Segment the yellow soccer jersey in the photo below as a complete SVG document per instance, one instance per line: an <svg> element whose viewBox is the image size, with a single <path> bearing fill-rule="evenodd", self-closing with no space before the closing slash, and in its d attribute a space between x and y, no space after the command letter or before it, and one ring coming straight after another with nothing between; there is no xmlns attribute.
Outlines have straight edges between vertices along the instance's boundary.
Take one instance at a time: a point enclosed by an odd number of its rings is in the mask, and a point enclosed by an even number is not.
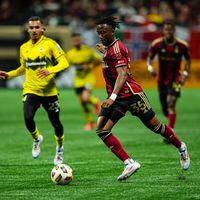
<svg viewBox="0 0 200 200"><path fill-rule="evenodd" d="M44 36L43 35L37 43L33 44L31 40L23 44L20 48L20 62L21 66L18 69L8 72L9 79L10 78L25 74L25 81L23 85L23 94L32 93L41 96L50 96L57 95L58 92L55 83L54 77L56 73L65 69L68 68L69 64L65 56L63 51L57 43L53 40ZM42 79L37 76L37 73L41 68L46 69L50 72L50 75Z"/></svg>
<svg viewBox="0 0 200 200"><path fill-rule="evenodd" d="M74 82L74 87L77 88L87 86L85 85L92 87L94 86L96 80L92 70L92 66L90 69L84 69L84 65L94 65L92 64L96 61L99 61L100 63L101 58L99 54L98 53L94 51L94 49L85 45L82 45L80 49L73 48L66 53L67 58L71 66L72 65L75 67L76 71Z"/></svg>

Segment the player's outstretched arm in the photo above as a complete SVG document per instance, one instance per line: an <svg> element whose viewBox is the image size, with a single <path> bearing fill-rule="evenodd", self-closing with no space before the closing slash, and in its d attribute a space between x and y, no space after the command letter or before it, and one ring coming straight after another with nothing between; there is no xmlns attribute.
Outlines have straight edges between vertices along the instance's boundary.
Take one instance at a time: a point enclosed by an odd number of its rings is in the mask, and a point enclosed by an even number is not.
<svg viewBox="0 0 200 200"><path fill-rule="evenodd" d="M22 65L21 66L14 70L7 72L7 79L9 79L15 77L20 76L25 74L25 67L26 66Z"/></svg>

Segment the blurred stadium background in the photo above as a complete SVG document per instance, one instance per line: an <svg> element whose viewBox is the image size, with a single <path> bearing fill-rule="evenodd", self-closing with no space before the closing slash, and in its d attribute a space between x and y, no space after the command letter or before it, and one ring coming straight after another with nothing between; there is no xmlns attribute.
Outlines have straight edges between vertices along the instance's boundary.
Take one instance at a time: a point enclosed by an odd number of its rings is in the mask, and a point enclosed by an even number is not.
<svg viewBox="0 0 200 200"><path fill-rule="evenodd" d="M199 122L200 80L200 0L171 0L167 1L157 0L33 0L0 0L0 70L9 71L19 66L18 51L21 44L28 39L25 30L25 22L31 15L38 15L42 17L47 25L46 34L56 40L66 50L71 47L70 34L74 31L80 32L85 43L93 47L98 41L95 28L95 18L104 13L116 14L122 20L121 28L117 33L127 46L131 54L133 75L141 84L144 88L156 113L161 120L166 121L161 111L156 88L156 80L150 77L147 71L146 60L148 46L153 39L161 35L162 22L167 19L175 19L177 36L188 42L192 58L190 77L183 89L183 94L177 106L178 113L177 124L175 129L180 137L187 142L191 156L191 169L183 173L180 170L178 154L175 149L163 144L161 140L156 134L152 134L142 125L140 121L129 116L121 121L114 130L127 149L142 165L141 170L124 184L117 182L116 177L121 173L123 166L105 147L97 137L94 131L86 132L82 129L84 122L78 100L73 90L61 90L60 96L61 102L61 116L66 135L65 140L65 162L71 166L74 171L74 180L66 187L55 187L50 178L50 172L53 166L52 162L55 151L52 128L43 109L39 110L36 117L37 124L45 138L42 148L42 156L35 161L31 156L31 149L32 141L28 134L24 124L21 97L21 90L16 89L12 90L6 88L20 88L23 81L22 77L7 81L0 80L0 192L0 199L47 199L154 199L200 199L200 176L199 147L200 139L199 134L200 126ZM72 87L73 70L61 73L56 80L60 88ZM98 80L94 92L102 101L106 95L101 74L101 65L95 69Z"/></svg>
<svg viewBox="0 0 200 200"><path fill-rule="evenodd" d="M192 58L192 64L190 76L190 80L186 82L186 87L200 87L200 44L200 0L176 0L172 1L152 0L63 0L1 0L0 3L0 62L0 70L4 70L8 71L19 66L18 55L19 46L28 38L25 29L25 23L28 18L33 15L38 15L43 18L47 27L47 35L53 38L66 50L71 47L70 34L73 31L82 33L83 42L93 47L98 41L95 29L95 19L103 13L108 13L116 15L122 20L121 28L118 32L118 36L122 39L130 51L131 57L134 61L133 70L135 78L141 83L143 87L155 87L156 84L155 79L151 78L146 69L146 57L149 44L152 40L161 35L161 27L164 20L171 19L176 22L176 33L178 37L187 41L189 45ZM73 73L71 69L69 72L60 75L57 81L59 87L72 87ZM20 77L7 82L0 80L0 87L20 87L24 79ZM98 80L96 87L105 87L101 75ZM101 68L95 69L97 75L101 74L100 72Z"/></svg>

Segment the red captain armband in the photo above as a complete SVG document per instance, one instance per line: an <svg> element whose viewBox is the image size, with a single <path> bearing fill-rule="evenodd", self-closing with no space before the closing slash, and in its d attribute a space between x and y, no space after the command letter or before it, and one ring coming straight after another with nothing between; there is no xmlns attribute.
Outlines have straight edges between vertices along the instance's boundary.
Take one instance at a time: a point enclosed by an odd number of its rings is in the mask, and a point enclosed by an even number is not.
<svg viewBox="0 0 200 200"><path fill-rule="evenodd" d="M109 98L110 99L113 101L115 101L117 97L118 96L114 93L113 92Z"/></svg>

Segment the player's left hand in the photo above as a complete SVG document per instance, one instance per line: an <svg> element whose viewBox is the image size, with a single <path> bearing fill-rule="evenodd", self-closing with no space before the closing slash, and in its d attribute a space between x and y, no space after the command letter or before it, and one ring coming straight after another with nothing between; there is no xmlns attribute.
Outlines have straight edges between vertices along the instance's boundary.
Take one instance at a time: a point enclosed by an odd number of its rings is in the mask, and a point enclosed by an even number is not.
<svg viewBox="0 0 200 200"><path fill-rule="evenodd" d="M47 69L41 69L37 72L37 76L42 79L48 76L50 73Z"/></svg>
<svg viewBox="0 0 200 200"><path fill-rule="evenodd" d="M104 100L101 105L102 108L108 108L115 102L109 98L105 100Z"/></svg>

